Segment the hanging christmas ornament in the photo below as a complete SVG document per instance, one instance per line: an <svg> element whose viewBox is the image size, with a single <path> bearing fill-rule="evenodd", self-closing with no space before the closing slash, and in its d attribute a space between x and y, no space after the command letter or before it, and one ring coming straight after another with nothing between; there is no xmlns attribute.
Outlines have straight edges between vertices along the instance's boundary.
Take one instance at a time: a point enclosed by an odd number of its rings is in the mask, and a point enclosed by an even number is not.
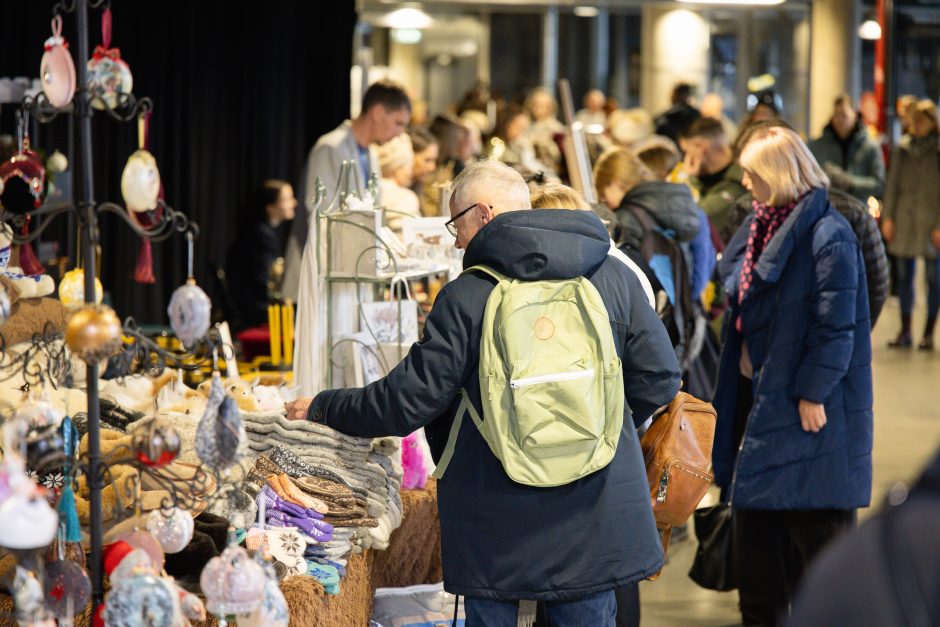
<svg viewBox="0 0 940 627"><path fill-rule="evenodd" d="M157 571L162 570L165 560L165 555L162 547L156 538L147 531L137 530L119 537L119 541L125 542L132 547L143 551L149 557L152 567ZM117 570L121 570L125 558L119 566Z"/></svg>
<svg viewBox="0 0 940 627"><path fill-rule="evenodd" d="M121 57L119 48L110 48L112 33L112 18L111 9L107 8L102 15L102 44L96 47L92 58L87 62L88 90L93 98L91 105L101 111L106 107L113 109L119 105L121 95L132 93L133 79L129 66Z"/></svg>
<svg viewBox="0 0 940 627"><path fill-rule="evenodd" d="M157 204L160 187L160 176L156 161L152 154L146 149L149 112L140 115L138 119L138 132L139 148L129 157L123 172L121 182L121 190L128 210L136 212L153 210Z"/></svg>
<svg viewBox="0 0 940 627"><path fill-rule="evenodd" d="M235 401L225 395L220 376L216 370L213 375L206 409L197 426L195 445L197 456L210 468L217 472L222 472L238 461L243 443L246 439L245 429Z"/></svg>
<svg viewBox="0 0 940 627"><path fill-rule="evenodd" d="M43 92L51 104L55 107L64 107L70 103L74 95L76 87L76 70L71 56L68 51L68 44L61 35L62 29L62 16L56 15L52 21L52 36L43 43L45 51L41 61L40 75Z"/></svg>
<svg viewBox="0 0 940 627"><path fill-rule="evenodd" d="M66 308L72 311L79 309L85 304L84 297L84 268L76 268L69 271L65 274L60 282L58 291L59 299ZM103 286L100 280L96 276L95 281L95 304L101 304L103 297Z"/></svg>
<svg viewBox="0 0 940 627"><path fill-rule="evenodd" d="M200 576L200 585L206 599L207 610L222 617L232 614L250 614L260 607L264 597L266 577L261 567L252 559L244 549L236 545L229 545L221 555L213 558L207 563Z"/></svg>
<svg viewBox="0 0 940 627"><path fill-rule="evenodd" d="M58 559L61 554L63 559L68 560L76 563L85 568L86 563L85 554L80 542L63 541L56 537L47 549L44 556L47 563ZM60 546L62 547L60 552Z"/></svg>
<svg viewBox="0 0 940 627"><path fill-rule="evenodd" d="M43 587L34 573L20 566L16 565L13 586L13 596L15 607L15 614L18 624L34 624L47 620L48 616L44 604L44 598Z"/></svg>
<svg viewBox="0 0 940 627"><path fill-rule="evenodd" d="M83 611L91 595L91 582L85 570L78 564L69 560L60 559L46 563L44 571L44 582L45 604L55 617L69 620Z"/></svg>
<svg viewBox="0 0 940 627"><path fill-rule="evenodd" d="M36 549L48 546L55 537L58 524L58 516L40 491L34 491L29 494L16 492L0 504L0 545L10 549Z"/></svg>
<svg viewBox="0 0 940 627"><path fill-rule="evenodd" d="M37 153L30 148L28 111L18 110L16 114L18 131L18 148L14 155L0 164L0 180L3 184L0 202L5 210L13 213L24 214L40 206L46 189L46 174L45 169Z"/></svg>
<svg viewBox="0 0 940 627"><path fill-rule="evenodd" d="M46 170L51 173L56 174L65 172L68 168L68 158L57 149L55 149L53 153L47 158L46 165Z"/></svg>
<svg viewBox="0 0 940 627"><path fill-rule="evenodd" d="M111 356L120 349L122 338L122 326L114 310L104 305L87 305L72 313L67 324L65 337L68 347L83 361L88 364L97 363Z"/></svg>
<svg viewBox="0 0 940 627"><path fill-rule="evenodd" d="M182 596L180 600L181 611L188 620L195 622L204 622L206 619L206 609L204 604L198 596L189 592L185 592Z"/></svg>
<svg viewBox="0 0 940 627"><path fill-rule="evenodd" d="M186 284L176 289L171 298L168 308L168 313L171 327L176 335L185 346L192 347L208 333L211 321L211 302L203 290L197 286L193 273L193 232L187 232L188 262L188 278Z"/></svg>
<svg viewBox="0 0 940 627"><path fill-rule="evenodd" d="M278 583L278 578L273 566L267 562L261 565L265 573L264 596L260 607L247 617L239 617L238 623L239 627L289 627L289 611L286 599L283 594Z"/></svg>
<svg viewBox="0 0 940 627"><path fill-rule="evenodd" d="M170 583L145 570L138 570L125 577L116 580L112 577L112 588L106 600L104 615L104 619L106 627L171 627L175 624L177 611L177 596Z"/></svg>
<svg viewBox="0 0 940 627"><path fill-rule="evenodd" d="M153 537L157 539L165 553L178 553L187 547L193 538L194 530L194 522L191 514L175 507L167 511L155 510L150 513L147 520L147 529Z"/></svg>
<svg viewBox="0 0 940 627"><path fill-rule="evenodd" d="M138 460L145 465L152 467L159 467L170 463L178 456L181 446L179 435L171 425L157 419L153 419L136 429L133 438L133 449Z"/></svg>

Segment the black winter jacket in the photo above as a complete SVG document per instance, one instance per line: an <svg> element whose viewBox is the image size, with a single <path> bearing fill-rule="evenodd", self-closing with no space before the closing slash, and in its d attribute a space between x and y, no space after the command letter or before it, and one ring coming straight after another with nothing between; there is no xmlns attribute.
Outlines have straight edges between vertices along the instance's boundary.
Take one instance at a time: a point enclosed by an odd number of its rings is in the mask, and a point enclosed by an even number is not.
<svg viewBox="0 0 940 627"><path fill-rule="evenodd" d="M662 230L671 232L673 239L679 242L691 241L698 233L701 223L699 210L687 186L658 181L640 183L627 193L616 212L618 230L615 239L619 245L624 245L639 249L645 231L639 221L630 210L630 206L639 206L645 209Z"/></svg>
<svg viewBox="0 0 940 627"><path fill-rule="evenodd" d="M572 599L617 588L650 576L662 566L663 555L652 514L647 478L635 426L673 398L679 387L679 367L664 327L650 306L635 275L621 261L609 256L610 242L602 222L590 211L532 210L499 215L473 238L466 251L464 267L483 264L511 277L527 280L589 277L604 299L623 365L626 402L624 429L615 457L607 467L573 483L556 488L534 488L511 481L471 420L463 420L454 454L438 488L445 587L450 593L501 600L551 600ZM427 321L423 338L388 376L362 389L332 390L317 395L307 416L349 435L365 437L408 434L424 425L435 460L441 457L464 387L481 416L478 364L483 313L495 281L479 272L464 273L441 290Z"/></svg>
<svg viewBox="0 0 940 627"><path fill-rule="evenodd" d="M836 210L848 221L860 244L865 264L871 323L873 329L889 295L890 272L886 250L877 222L870 214L866 205L850 194L841 190L829 189L829 200ZM735 204L733 232L735 238L743 237L746 242L748 230L739 228L746 221L750 224L749 216L753 213L752 196L750 191L740 197ZM722 284L726 277L728 262L718 265ZM731 248L730 240L727 247Z"/></svg>
<svg viewBox="0 0 940 627"><path fill-rule="evenodd" d="M794 601L790 625L940 625L940 536L937 532L940 515L940 454L927 468L917 484L903 503L877 515L843 538L818 558L805 577Z"/></svg>

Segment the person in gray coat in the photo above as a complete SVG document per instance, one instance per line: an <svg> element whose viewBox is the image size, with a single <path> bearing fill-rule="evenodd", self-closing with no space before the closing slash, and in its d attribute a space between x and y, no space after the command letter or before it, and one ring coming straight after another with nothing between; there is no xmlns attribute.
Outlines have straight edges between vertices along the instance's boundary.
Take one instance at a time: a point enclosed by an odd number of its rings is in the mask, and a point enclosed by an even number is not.
<svg viewBox="0 0 940 627"><path fill-rule="evenodd" d="M938 149L938 113L936 105L931 100L923 100L916 105L911 117L912 128L893 151L885 196L882 229L890 253L899 259L899 291L902 325L899 335L889 345L893 347L906 348L912 346L911 319L915 299L914 278L917 257L924 257L928 288L927 317L923 338L918 348L932 351L934 329L940 304L940 204L940 153Z"/></svg>
<svg viewBox="0 0 940 627"><path fill-rule="evenodd" d="M860 119L852 97L848 95L841 95L835 100L833 116L820 137L810 143L809 148L829 177L833 188L848 192L866 204L870 196L880 197L883 191L885 176L885 167L881 148L869 135L866 127Z"/></svg>
<svg viewBox="0 0 940 627"><path fill-rule="evenodd" d="M285 256L285 275L282 291L285 297L297 301L302 257L309 230L308 216L314 209L315 185L318 178L324 183L330 196L335 193L342 162L348 160L357 162L359 169L358 188L361 193L366 190L371 174L382 176L375 145L385 143L403 133L411 118L411 103L403 87L390 81L378 81L370 86L364 94L360 113L357 119L345 121L329 133L319 138L309 154L298 194L304 210L299 211L292 223Z"/></svg>

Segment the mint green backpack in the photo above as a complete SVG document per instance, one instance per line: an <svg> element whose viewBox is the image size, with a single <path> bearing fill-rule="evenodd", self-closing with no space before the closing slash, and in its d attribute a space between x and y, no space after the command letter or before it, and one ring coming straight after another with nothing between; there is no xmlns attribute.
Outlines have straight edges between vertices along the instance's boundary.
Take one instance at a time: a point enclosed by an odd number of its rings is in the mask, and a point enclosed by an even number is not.
<svg viewBox="0 0 940 627"><path fill-rule="evenodd" d="M465 390L444 452L434 476L441 479L454 453L457 437L465 414L469 414L495 456L499 459L510 478L519 483L543 488L568 484L605 467L614 457L621 433L625 400L622 370L607 312L599 292L586 277L563 280L523 281L508 278L485 266L475 266L464 271L482 271L499 281L486 302L480 350L479 375L484 420L476 412Z"/></svg>

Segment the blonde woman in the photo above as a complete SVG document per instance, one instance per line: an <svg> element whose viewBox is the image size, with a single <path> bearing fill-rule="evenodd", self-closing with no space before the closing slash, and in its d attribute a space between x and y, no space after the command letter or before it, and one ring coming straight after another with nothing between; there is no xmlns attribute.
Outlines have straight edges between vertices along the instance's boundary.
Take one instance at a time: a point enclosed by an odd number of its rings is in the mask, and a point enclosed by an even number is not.
<svg viewBox="0 0 940 627"><path fill-rule="evenodd" d="M899 295L901 307L901 330L889 346L897 348L909 348L912 344L912 329L911 320L915 298L914 279L917 257L924 257L928 291L926 324L919 348L923 350L934 350L934 329L940 307L940 201L940 154L938 150L938 113L936 105L931 100L923 100L909 107L909 134L905 135L892 154L886 190L882 229L889 251L897 258L899 274Z"/></svg>
<svg viewBox="0 0 940 627"><path fill-rule="evenodd" d="M410 189L414 178L413 174L415 157L411 141L408 135L404 133L380 146L378 152L382 176L380 184L382 202L387 212L386 222L393 231L400 233L403 220L409 217L421 217L420 202L416 193Z"/></svg>
<svg viewBox="0 0 940 627"><path fill-rule="evenodd" d="M868 506L871 492L872 388L869 312L864 265L858 241L847 222L832 208L827 195L828 179L800 137L789 129L775 127L759 130L741 155L745 186L753 193L755 210L743 226L749 237L735 237L725 253L735 264L726 286L732 304L724 323L724 339L715 401L718 419L713 455L716 478L735 515L734 552L744 624L774 625L789 604L788 591L793 591L806 565L831 538L854 524L856 508Z"/></svg>

